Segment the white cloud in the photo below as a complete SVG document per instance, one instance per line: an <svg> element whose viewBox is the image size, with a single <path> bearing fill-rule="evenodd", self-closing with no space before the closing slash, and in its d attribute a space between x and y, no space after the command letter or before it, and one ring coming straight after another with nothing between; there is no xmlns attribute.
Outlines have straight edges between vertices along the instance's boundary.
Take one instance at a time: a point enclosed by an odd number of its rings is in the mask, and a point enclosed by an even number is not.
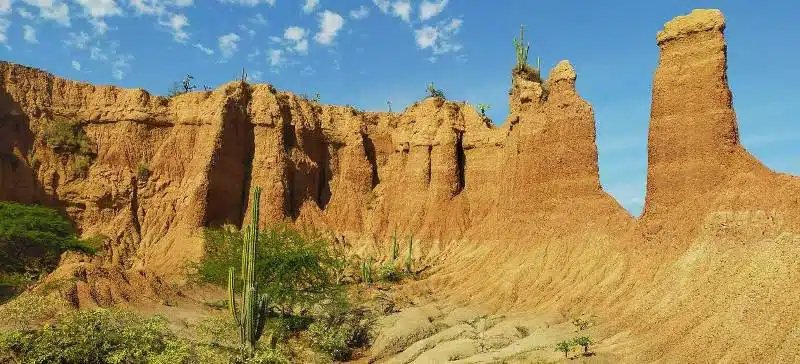
<svg viewBox="0 0 800 364"><path fill-rule="evenodd" d="M445 7L448 3L448 0L441 0L437 2L432 2L425 0L420 6L420 20L424 21L433 17L437 15L442 12Z"/></svg>
<svg viewBox="0 0 800 364"><path fill-rule="evenodd" d="M6 44L7 42L7 37L6 32L11 23L11 22L3 18L0 18L0 44Z"/></svg>
<svg viewBox="0 0 800 364"><path fill-rule="evenodd" d="M98 46L92 46L90 49L90 58L95 61L108 62L111 66L111 72L113 77L120 81L131 68L130 63L134 58L131 54L119 54L118 50L119 44L118 42L109 42L109 47L105 51Z"/></svg>
<svg viewBox="0 0 800 364"><path fill-rule="evenodd" d="M103 21L105 20L92 18L89 21L92 25L94 29L97 34L105 34L108 29L108 25Z"/></svg>
<svg viewBox="0 0 800 364"><path fill-rule="evenodd" d="M160 24L169 28L172 30L174 40L180 43L184 43L189 37L189 34L183 29L189 25L187 17L181 14L172 14L167 21L159 20L159 24Z"/></svg>
<svg viewBox="0 0 800 364"><path fill-rule="evenodd" d="M34 15L25 8L23 7L18 7L17 10L18 13L22 18L27 19L33 19L34 17Z"/></svg>
<svg viewBox="0 0 800 364"><path fill-rule="evenodd" d="M305 29L297 26L293 26L286 28L286 29L284 33L284 38L288 40L294 41L298 41L302 39L306 36L306 32L307 33Z"/></svg>
<svg viewBox="0 0 800 364"><path fill-rule="evenodd" d="M441 22L435 26L425 26L419 29L415 30L415 37L417 45L420 49L431 49L434 55L440 55L446 53L459 51L462 47L460 44L456 43L452 40L453 36L458 33L463 22L461 19L453 19L448 22Z"/></svg>
<svg viewBox="0 0 800 364"><path fill-rule="evenodd" d="M274 0L219 0L220 2L225 3L230 3L234 4L254 7L258 5L263 3L268 5L272 7L273 6L274 6L276 1Z"/></svg>
<svg viewBox="0 0 800 364"><path fill-rule="evenodd" d="M384 13L388 13L390 5L390 0L373 0L373 3Z"/></svg>
<svg viewBox="0 0 800 364"><path fill-rule="evenodd" d="M261 55L261 51L257 48L252 52L247 55L247 57L248 61L252 61L255 58Z"/></svg>
<svg viewBox="0 0 800 364"><path fill-rule="evenodd" d="M353 10L350 11L350 17L354 19L361 19L366 18L369 14L369 10L366 6L362 6L357 9Z"/></svg>
<svg viewBox="0 0 800 364"><path fill-rule="evenodd" d="M406 22L410 22L410 18L412 9L410 2L406 0L402 0L396 1L392 4L392 13Z"/></svg>
<svg viewBox="0 0 800 364"><path fill-rule="evenodd" d="M101 18L109 16L121 15L122 13L121 9L119 8L114 0L74 0L78 3L84 8L84 12L89 16L95 18Z"/></svg>
<svg viewBox="0 0 800 364"><path fill-rule="evenodd" d="M308 39L303 39L299 41L298 41L293 49L298 52L303 54L307 52L309 44Z"/></svg>
<svg viewBox="0 0 800 364"><path fill-rule="evenodd" d="M214 50L211 49L204 46L200 43L198 43L194 44L194 47L197 48L203 52L208 55L212 55L214 54Z"/></svg>
<svg viewBox="0 0 800 364"><path fill-rule="evenodd" d="M53 20L64 26L71 26L70 22L69 9L66 3L55 3L54 0L22 0L27 4L38 8L40 12L40 17L47 20Z"/></svg>
<svg viewBox="0 0 800 364"><path fill-rule="evenodd" d="M38 41L36 37L36 29L29 25L24 25L23 28L23 37L26 42L34 44L39 42Z"/></svg>
<svg viewBox="0 0 800 364"><path fill-rule="evenodd" d="M277 69L281 67L285 64L285 59L283 56L283 50L277 49L271 49L267 51L268 56L268 60L270 65L273 70Z"/></svg>
<svg viewBox="0 0 800 364"><path fill-rule="evenodd" d="M234 53L238 50L237 42L241 39L238 35L234 33L230 33L225 35L218 37L219 48L224 58L228 58L232 57Z"/></svg>
<svg viewBox="0 0 800 364"><path fill-rule="evenodd" d="M70 32L68 35L68 39L63 41L66 46L74 47L77 49L86 49L88 43L90 39L89 35L84 32L77 33Z"/></svg>
<svg viewBox="0 0 800 364"><path fill-rule="evenodd" d="M71 63L73 68L78 71L82 70L81 69L81 64L77 61L73 60Z"/></svg>
<svg viewBox="0 0 800 364"><path fill-rule="evenodd" d="M252 38L256 35L256 31L252 29L251 29L244 24L241 24L237 27L241 30L246 33Z"/></svg>
<svg viewBox="0 0 800 364"><path fill-rule="evenodd" d="M296 26L292 26L285 29L284 34L284 38L294 45L290 47L290 49L300 53L307 53L309 45L307 37L308 33L306 29Z"/></svg>
<svg viewBox="0 0 800 364"><path fill-rule="evenodd" d="M344 18L340 15L326 9L320 16L319 24L320 26L320 31L315 35L315 39L318 43L326 45L330 44L335 38L338 32L340 31L344 24Z"/></svg>
<svg viewBox="0 0 800 364"><path fill-rule="evenodd" d="M193 5L193 0L174 0L174 4L178 7L188 7Z"/></svg>
<svg viewBox="0 0 800 364"><path fill-rule="evenodd" d="M263 78L263 72L261 71L254 71L250 73L249 72L248 77L253 80L257 82L262 80Z"/></svg>
<svg viewBox="0 0 800 364"><path fill-rule="evenodd" d="M264 17L261 13L256 13L250 20L250 22L259 25L266 25L267 23L266 19Z"/></svg>
<svg viewBox="0 0 800 364"><path fill-rule="evenodd" d="M319 0L305 0L305 3L302 9L304 13L309 13L313 12L313 11L319 3Z"/></svg>
<svg viewBox="0 0 800 364"><path fill-rule="evenodd" d="M8 14L11 10L11 0L0 0L0 14Z"/></svg>
<svg viewBox="0 0 800 364"><path fill-rule="evenodd" d="M130 5L133 6L138 14L151 15L162 15L165 11L164 5L160 3L160 0L130 0Z"/></svg>

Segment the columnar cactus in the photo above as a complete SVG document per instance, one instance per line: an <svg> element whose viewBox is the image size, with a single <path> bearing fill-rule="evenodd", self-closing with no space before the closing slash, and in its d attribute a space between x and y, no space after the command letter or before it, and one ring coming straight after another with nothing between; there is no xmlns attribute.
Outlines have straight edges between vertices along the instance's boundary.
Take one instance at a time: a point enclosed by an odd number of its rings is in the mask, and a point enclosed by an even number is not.
<svg viewBox="0 0 800 364"><path fill-rule="evenodd" d="M413 239L413 235L409 235L409 239L408 252L405 264L406 271L409 275L412 271L412 264L413 260L412 253Z"/></svg>
<svg viewBox="0 0 800 364"><path fill-rule="evenodd" d="M244 229L241 278L243 286L240 299L242 307L237 310L235 296L234 266L229 268L228 281L228 308L239 330L241 343L246 346L251 353L255 350L256 344L263 333L267 315L267 295L259 295L255 274L255 263L257 251L259 232L258 224L259 216L259 208L261 189L257 186L253 191L253 198L251 204L251 224Z"/></svg>
<svg viewBox="0 0 800 364"><path fill-rule="evenodd" d="M393 263L397 258L398 256L398 245L396 236L396 232L393 232L392 237L391 255Z"/></svg>
<svg viewBox="0 0 800 364"><path fill-rule="evenodd" d="M520 39L515 38L513 43L515 48L516 54L517 63L516 67L522 69L527 63L528 57L528 53L530 46L530 41L525 45L524 38L524 27L522 24L520 27Z"/></svg>

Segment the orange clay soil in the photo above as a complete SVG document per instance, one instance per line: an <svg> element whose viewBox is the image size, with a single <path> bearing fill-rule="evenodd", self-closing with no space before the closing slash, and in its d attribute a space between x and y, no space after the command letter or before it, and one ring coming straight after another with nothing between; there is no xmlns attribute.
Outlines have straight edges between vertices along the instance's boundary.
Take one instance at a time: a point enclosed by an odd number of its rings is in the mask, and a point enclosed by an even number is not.
<svg viewBox="0 0 800 364"><path fill-rule="evenodd" d="M429 278L402 286L409 296L423 292L454 306L478 306L491 312L556 314L565 319L587 312L597 316L596 334L620 362L785 362L800 361L800 178L770 171L741 146L728 85L724 18L718 10L697 10L668 22L656 36L661 55L654 80L648 146L647 194L643 216L635 219L600 187L593 108L575 92L576 72L566 60L557 65L543 84L523 72L513 72L509 116L502 127L494 127L467 104L427 98L398 113L362 112L349 108L318 104L268 86L232 82L210 92L193 92L168 99L137 90L72 82L23 66L0 62L0 199L57 206L71 216L85 236L105 234L111 241L103 257L89 259L69 255L48 279L70 278L74 285L68 295L77 306L103 305L155 297L167 282L181 279L185 262L201 256L200 227L228 222L238 224L246 217L250 187L262 186L262 222L287 219L344 234L358 250L377 256L388 254L391 231L414 234L419 263L431 266ZM72 177L68 170L71 157L57 154L44 143L44 125L58 119L80 122L98 152L85 177ZM149 169L149 176L137 174L140 165Z"/></svg>

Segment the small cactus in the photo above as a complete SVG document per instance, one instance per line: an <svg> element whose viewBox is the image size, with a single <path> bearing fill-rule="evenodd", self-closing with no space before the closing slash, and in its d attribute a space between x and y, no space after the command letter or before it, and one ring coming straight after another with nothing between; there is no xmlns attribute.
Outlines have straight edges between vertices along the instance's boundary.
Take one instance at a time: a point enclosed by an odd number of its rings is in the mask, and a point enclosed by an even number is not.
<svg viewBox="0 0 800 364"><path fill-rule="evenodd" d="M413 259L412 253L413 241L413 235L409 234L409 240L408 251L405 264L406 273L411 275L412 271L412 267Z"/></svg>
<svg viewBox="0 0 800 364"><path fill-rule="evenodd" d="M392 240L391 253L392 261L396 260L398 256L398 245L396 236L396 232L393 232L392 236Z"/></svg>
<svg viewBox="0 0 800 364"><path fill-rule="evenodd" d="M372 257L370 256L366 261L362 263L362 280L367 284L371 284L372 282Z"/></svg>

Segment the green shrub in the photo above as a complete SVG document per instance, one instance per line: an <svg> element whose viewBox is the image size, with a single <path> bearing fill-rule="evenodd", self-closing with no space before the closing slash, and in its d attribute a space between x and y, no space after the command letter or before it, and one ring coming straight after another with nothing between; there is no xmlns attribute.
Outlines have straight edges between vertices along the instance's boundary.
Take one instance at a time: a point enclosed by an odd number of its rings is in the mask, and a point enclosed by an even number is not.
<svg viewBox="0 0 800 364"><path fill-rule="evenodd" d="M590 337L586 336L582 336L584 337L575 338L573 341L574 344L583 347L585 355L589 353L589 346L594 343L593 342Z"/></svg>
<svg viewBox="0 0 800 364"><path fill-rule="evenodd" d="M565 356L565 358L567 358L569 353L575 345L573 341L564 341L557 343L555 347L555 350L560 352L564 352Z"/></svg>
<svg viewBox="0 0 800 364"><path fill-rule="evenodd" d="M82 127L78 124L67 121L63 119L57 119L48 123L45 127L44 134L45 140L48 146L58 153L63 153L87 155L94 155L93 144L85 133Z"/></svg>
<svg viewBox="0 0 800 364"><path fill-rule="evenodd" d="M146 165L142 163L140 163L137 167L137 178L139 181L143 181L147 180L150 176L151 172L150 168Z"/></svg>
<svg viewBox="0 0 800 364"><path fill-rule="evenodd" d="M77 238L75 230L68 219L55 210L39 206L25 205L12 202L0 202L0 302L12 296L28 283L53 269L57 264L61 254L68 250L77 250L92 255L102 248L103 237L98 237L81 240Z"/></svg>
<svg viewBox="0 0 800 364"><path fill-rule="evenodd" d="M396 282L400 281L402 277L402 273L396 268L394 264L390 262L390 263L383 264L380 268L379 272L379 276L382 281L391 282Z"/></svg>
<svg viewBox="0 0 800 364"><path fill-rule="evenodd" d="M432 97L437 98L444 99L446 98L444 92L440 89L435 88L434 83L431 82L427 87L428 97Z"/></svg>
<svg viewBox="0 0 800 364"><path fill-rule="evenodd" d="M335 360L343 361L352 359L353 349L369 346L372 328L375 323L375 317L363 308L353 308L345 301L340 300L329 303L322 314L317 317L315 322L310 325L307 334L314 349L329 356Z"/></svg>
<svg viewBox="0 0 800 364"><path fill-rule="evenodd" d="M0 332L0 353L8 353L7 360L36 363L187 363L193 358L191 348L186 344L178 340L168 328L166 320L160 317L144 318L130 312L113 309L80 310L63 317L54 324L49 324L35 330Z"/></svg>
<svg viewBox="0 0 800 364"><path fill-rule="evenodd" d="M259 283L259 291L269 297L271 311L287 315L305 310L317 303L340 293L340 287L335 284L336 279L333 267L336 261L331 252L329 240L314 231L298 231L284 224L275 224L262 230L259 235L255 276ZM241 272L243 233L234 227L229 225L221 228L209 228L204 230L205 250L204 258L196 266L197 273L195 278L201 281L222 285L227 284L228 268L233 266L237 272ZM237 291L242 287L236 286Z"/></svg>

